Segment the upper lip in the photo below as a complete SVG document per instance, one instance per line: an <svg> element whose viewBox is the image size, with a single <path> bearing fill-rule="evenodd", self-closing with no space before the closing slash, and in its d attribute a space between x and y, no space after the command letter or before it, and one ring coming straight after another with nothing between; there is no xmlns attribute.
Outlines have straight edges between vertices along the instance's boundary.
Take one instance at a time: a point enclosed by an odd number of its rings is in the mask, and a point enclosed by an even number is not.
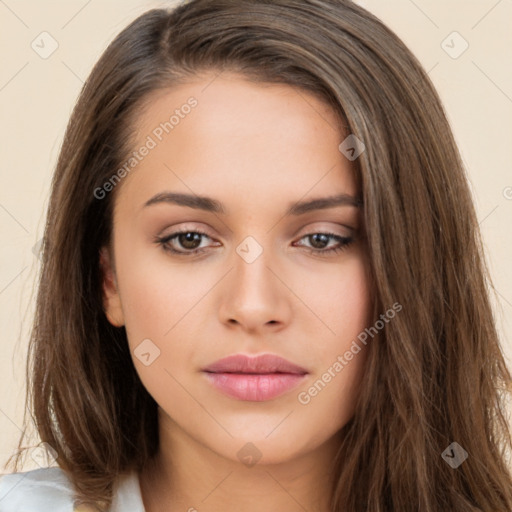
<svg viewBox="0 0 512 512"><path fill-rule="evenodd" d="M242 354L235 354L230 356L223 358L204 368L203 371L213 373L246 373L250 374L279 373L302 374L308 373L305 369L300 367L281 357L271 354L264 354L252 357Z"/></svg>

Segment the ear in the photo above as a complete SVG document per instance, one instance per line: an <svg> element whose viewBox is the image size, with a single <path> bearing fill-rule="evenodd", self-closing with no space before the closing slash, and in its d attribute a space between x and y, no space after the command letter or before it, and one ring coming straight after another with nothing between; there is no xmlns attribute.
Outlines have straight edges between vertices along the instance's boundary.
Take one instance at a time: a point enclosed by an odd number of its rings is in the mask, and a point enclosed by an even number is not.
<svg viewBox="0 0 512 512"><path fill-rule="evenodd" d="M124 318L118 289L117 280L110 252L108 247L105 246L100 249L100 259L99 261L102 279L103 301L103 308L109 322L116 327L120 327L124 325Z"/></svg>

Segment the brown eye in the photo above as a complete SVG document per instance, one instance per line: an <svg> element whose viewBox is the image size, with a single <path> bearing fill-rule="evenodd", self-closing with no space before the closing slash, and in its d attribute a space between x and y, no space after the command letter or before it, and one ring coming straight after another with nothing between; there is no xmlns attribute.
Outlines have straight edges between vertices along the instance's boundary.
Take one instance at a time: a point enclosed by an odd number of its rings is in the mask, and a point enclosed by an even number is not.
<svg viewBox="0 0 512 512"><path fill-rule="evenodd" d="M311 247L306 246L312 253L325 254L338 253L347 248L355 239L351 237L345 237L332 233L325 233L314 233L306 235L301 239L307 239L310 241ZM326 248L331 240L335 240L338 241L338 245L327 249Z"/></svg>
<svg viewBox="0 0 512 512"><path fill-rule="evenodd" d="M200 244L202 235L200 233L192 232L188 232L186 233L182 233L178 234L176 239L182 247L186 249L193 250L197 248Z"/></svg>
<svg viewBox="0 0 512 512"><path fill-rule="evenodd" d="M327 246L329 242L331 237L330 236L323 233L316 233L318 234L308 235L309 240L311 241L312 246L316 249L323 249Z"/></svg>
<svg viewBox="0 0 512 512"><path fill-rule="evenodd" d="M200 247L201 242L203 238L211 239L206 233L197 230L193 231L189 230L190 231L178 231L162 237L156 237L155 242L162 246L164 250L179 255L192 255L198 253L204 252L205 249Z"/></svg>

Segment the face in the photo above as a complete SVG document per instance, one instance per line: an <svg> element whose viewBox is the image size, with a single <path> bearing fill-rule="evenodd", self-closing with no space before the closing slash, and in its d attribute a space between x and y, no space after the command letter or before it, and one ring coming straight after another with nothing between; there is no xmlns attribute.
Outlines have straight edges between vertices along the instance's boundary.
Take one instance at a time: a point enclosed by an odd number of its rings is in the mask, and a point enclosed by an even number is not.
<svg viewBox="0 0 512 512"><path fill-rule="evenodd" d="M118 185L114 211L113 252L103 251L105 313L112 324L125 326L132 357L140 379L159 406L160 419L172 433L188 436L227 459L241 460L240 448L251 442L257 448L261 462L276 463L310 452L333 437L352 417L368 349L364 344L350 359L344 356L370 321L371 299L361 211L352 201L358 194L350 162L337 148L345 138L331 109L313 96L286 85L256 84L234 74L213 75L153 95L136 120L137 140L134 145L137 161ZM238 367L211 372L212 363L236 353L251 357L264 354L276 355L300 368L257 367L250 376ZM311 200L342 196L341 202L327 206Z"/></svg>

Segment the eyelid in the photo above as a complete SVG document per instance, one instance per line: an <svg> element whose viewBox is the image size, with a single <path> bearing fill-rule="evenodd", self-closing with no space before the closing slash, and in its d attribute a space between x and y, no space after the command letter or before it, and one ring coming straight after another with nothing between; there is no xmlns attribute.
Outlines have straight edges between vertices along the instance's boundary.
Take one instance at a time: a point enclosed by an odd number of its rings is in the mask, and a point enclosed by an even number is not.
<svg viewBox="0 0 512 512"><path fill-rule="evenodd" d="M185 222L185 223L180 224L166 227L159 236L164 237L168 236L170 234L177 232L184 232L182 231L191 232L199 232L208 236L211 238L215 238L211 232L211 228L200 226Z"/></svg>
<svg viewBox="0 0 512 512"><path fill-rule="evenodd" d="M330 233L337 236L347 237L357 235L358 229L354 227L349 226L345 224L336 223L330 222L331 226L327 226L319 221L318 223L314 223L307 226L298 230L294 236L302 237L303 236L315 233L322 233L320 232ZM340 228L348 231L347 233L339 232ZM332 224L335 224L335 227L332 227Z"/></svg>

